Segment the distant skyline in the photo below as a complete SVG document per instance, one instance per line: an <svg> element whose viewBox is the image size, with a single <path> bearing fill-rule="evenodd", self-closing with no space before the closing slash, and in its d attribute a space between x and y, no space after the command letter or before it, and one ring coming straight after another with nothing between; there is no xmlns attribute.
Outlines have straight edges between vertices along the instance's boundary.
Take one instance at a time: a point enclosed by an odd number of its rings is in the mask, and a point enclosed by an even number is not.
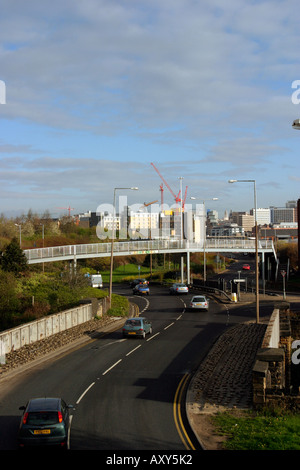
<svg viewBox="0 0 300 470"><path fill-rule="evenodd" d="M253 185L245 183L228 184L229 179L255 179L257 188L257 208L284 207L287 201L299 199L300 164L300 131L292 129L293 120L300 118L300 75L298 2L294 0L230 0L226 2L215 0L196 2L192 0L114 0L14 1L2 0L0 22L0 211L9 217L24 214L29 210L41 214L47 210L54 216L63 214L61 207L73 207L72 213L95 211L100 204L112 204L114 187L138 186L140 191L124 191L130 205L159 200L161 180L151 165L153 161L176 195L180 188L179 177L183 177L183 192L188 185L187 202L192 195L201 201L217 197L218 201L205 203L207 208L214 209L223 217L225 211L248 211L253 208ZM164 202L170 206L175 202L164 185Z"/></svg>

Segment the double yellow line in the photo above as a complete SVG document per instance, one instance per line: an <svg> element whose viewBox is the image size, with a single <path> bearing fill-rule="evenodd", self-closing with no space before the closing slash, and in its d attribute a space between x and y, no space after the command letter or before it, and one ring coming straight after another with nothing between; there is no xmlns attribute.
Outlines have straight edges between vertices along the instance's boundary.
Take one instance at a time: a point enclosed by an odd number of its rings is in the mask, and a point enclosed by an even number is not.
<svg viewBox="0 0 300 470"><path fill-rule="evenodd" d="M181 412L181 408L182 398L188 380L191 374L185 374L182 378L177 388L174 399L173 406L173 412L175 424L180 437L183 443L187 450L196 450L190 439L183 423Z"/></svg>

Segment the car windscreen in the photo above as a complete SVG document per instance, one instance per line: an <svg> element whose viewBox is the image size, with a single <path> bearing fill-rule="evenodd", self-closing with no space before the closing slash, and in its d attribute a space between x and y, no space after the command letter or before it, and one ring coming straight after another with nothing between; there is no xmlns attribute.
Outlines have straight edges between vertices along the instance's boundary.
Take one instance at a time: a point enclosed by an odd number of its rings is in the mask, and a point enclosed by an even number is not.
<svg viewBox="0 0 300 470"><path fill-rule="evenodd" d="M58 415L57 411L42 411L38 412L30 412L28 415L27 419L26 424L31 425L39 426L42 425L49 425L58 423Z"/></svg>
<svg viewBox="0 0 300 470"><path fill-rule="evenodd" d="M125 324L125 325L130 326L141 326L141 321L139 320L127 320Z"/></svg>

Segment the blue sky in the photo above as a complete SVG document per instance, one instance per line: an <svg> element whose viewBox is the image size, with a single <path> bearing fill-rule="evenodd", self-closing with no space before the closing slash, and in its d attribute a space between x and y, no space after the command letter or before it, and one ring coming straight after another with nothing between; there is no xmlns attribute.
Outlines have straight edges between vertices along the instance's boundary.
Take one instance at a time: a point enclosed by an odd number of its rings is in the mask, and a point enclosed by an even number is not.
<svg viewBox="0 0 300 470"><path fill-rule="evenodd" d="M291 0L250 1L246 0L162 0L42 0L2 0L0 20L0 78L6 85L6 103L0 105L0 212L11 215L25 213L30 209L40 214L47 210L55 216L63 212L58 207L73 207L73 213L97 210L98 205L112 203L114 187L139 186L139 191L127 192L128 205L160 200L159 186L162 182L150 163L155 164L176 194L180 189L179 177L183 177L183 190L187 185L187 203L191 196L207 201L214 197L220 198L217 202L207 202L205 206L217 210L222 218L225 210L250 210L253 206L253 185L244 183L228 184L229 179L256 180L258 207L284 206L287 201L300 198L299 179L300 132L292 129L292 121L300 117L300 104L292 103L292 83L300 78L298 2ZM171 207L175 201L165 186L163 201Z"/></svg>

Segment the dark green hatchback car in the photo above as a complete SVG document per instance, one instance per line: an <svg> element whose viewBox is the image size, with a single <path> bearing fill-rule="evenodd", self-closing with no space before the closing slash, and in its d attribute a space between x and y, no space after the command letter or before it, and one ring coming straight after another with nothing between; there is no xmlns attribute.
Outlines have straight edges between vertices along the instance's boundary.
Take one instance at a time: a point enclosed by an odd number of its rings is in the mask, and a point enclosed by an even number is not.
<svg viewBox="0 0 300 470"><path fill-rule="evenodd" d="M67 405L63 399L59 398L35 398L28 401L27 406L21 406L19 409L23 411L18 433L18 444L20 448L24 447L39 446L58 446L66 449L68 444L69 422L69 410L73 405Z"/></svg>

